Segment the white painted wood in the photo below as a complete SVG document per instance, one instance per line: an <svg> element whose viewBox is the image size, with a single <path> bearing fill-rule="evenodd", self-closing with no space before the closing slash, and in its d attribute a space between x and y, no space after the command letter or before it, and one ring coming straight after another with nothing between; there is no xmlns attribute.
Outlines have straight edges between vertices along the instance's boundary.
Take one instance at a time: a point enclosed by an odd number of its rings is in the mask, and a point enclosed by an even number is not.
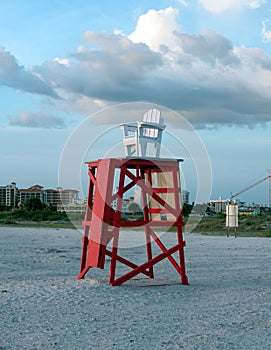
<svg viewBox="0 0 271 350"><path fill-rule="evenodd" d="M120 126L123 132L123 143L125 148L125 152L126 156L134 156L145 157L148 155L158 158L160 154L160 150L162 138L162 133L166 126L161 116L161 112L156 109L151 109L144 113L142 121L143 122L121 124ZM147 145L152 145L152 153L148 154L150 150Z"/></svg>

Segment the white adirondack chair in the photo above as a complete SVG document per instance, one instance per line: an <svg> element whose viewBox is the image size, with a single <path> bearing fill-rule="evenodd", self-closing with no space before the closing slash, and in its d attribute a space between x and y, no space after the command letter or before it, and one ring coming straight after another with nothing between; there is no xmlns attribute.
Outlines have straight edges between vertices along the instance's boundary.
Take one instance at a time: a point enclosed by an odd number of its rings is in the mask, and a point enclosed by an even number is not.
<svg viewBox="0 0 271 350"><path fill-rule="evenodd" d="M129 123L121 124L120 126L123 132L123 142L125 149L125 153L127 157L132 156L145 157L150 154L147 149L148 144L152 144L153 148L153 153L150 155L159 159L162 137L162 133L166 126L161 116L161 112L156 109L151 109L143 114L143 122Z"/></svg>

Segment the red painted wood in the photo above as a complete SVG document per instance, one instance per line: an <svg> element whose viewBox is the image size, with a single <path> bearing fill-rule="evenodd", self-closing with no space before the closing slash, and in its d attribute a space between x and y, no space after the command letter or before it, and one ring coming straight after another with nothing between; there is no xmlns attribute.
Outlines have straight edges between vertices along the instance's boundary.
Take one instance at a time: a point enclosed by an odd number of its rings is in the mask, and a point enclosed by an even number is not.
<svg viewBox="0 0 271 350"><path fill-rule="evenodd" d="M83 221L84 231L84 236L82 240L82 253L79 279L83 278L91 267L104 268L105 256L109 256L111 261L109 283L113 285L119 285L142 273L150 278L154 278L154 265L167 258L181 277L182 284L189 284L185 271L184 247L185 243L182 236L182 229L183 223L181 214L180 199L179 164L177 160L163 160L107 158L88 163L89 185L88 198L85 217ZM147 261L140 265L134 263L118 255L119 231L121 227L144 227L146 256ZM144 220L126 221L121 220L122 203L125 194L136 185L141 189ZM154 227L176 227L176 245L167 248L157 236L154 231ZM173 176L169 182L174 185L168 188L157 185L152 182L155 175L166 171L167 176ZM117 272L117 262L125 265L132 270L121 276L116 278ZM163 253L153 257L151 236ZM167 203L165 193L173 194L175 200ZM178 251L180 264L171 256ZM156 202L158 207L150 207L150 198ZM112 210L112 200L116 200L116 210ZM113 247L111 252L107 246L112 240ZM117 193L113 194L114 186L118 187ZM160 218L160 214L164 214L165 218ZM171 236L175 232L168 232ZM116 169L120 169L117 174ZM115 175L119 174L117 179Z"/></svg>

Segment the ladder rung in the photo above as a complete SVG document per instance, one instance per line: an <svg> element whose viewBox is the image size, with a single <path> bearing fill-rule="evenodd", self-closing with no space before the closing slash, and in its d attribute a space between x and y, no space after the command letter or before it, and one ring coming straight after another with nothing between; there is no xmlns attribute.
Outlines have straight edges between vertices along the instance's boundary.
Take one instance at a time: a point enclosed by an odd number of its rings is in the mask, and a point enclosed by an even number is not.
<svg viewBox="0 0 271 350"><path fill-rule="evenodd" d="M148 212L151 213L170 213L170 211L163 208L149 208Z"/></svg>
<svg viewBox="0 0 271 350"><path fill-rule="evenodd" d="M155 193L174 193L175 191L175 189L173 188L152 188L152 191Z"/></svg>

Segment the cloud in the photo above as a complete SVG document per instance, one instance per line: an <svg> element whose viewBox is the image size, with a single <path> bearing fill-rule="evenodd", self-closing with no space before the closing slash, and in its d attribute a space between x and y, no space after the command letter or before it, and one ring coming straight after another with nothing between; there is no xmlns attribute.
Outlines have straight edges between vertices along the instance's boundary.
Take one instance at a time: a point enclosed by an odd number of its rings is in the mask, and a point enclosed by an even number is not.
<svg viewBox="0 0 271 350"><path fill-rule="evenodd" d="M186 7L188 6L188 5L187 1L183 0L177 0L180 4Z"/></svg>
<svg viewBox="0 0 271 350"><path fill-rule="evenodd" d="M271 42L271 29L270 20L267 19L262 22L262 32L261 30L262 37L265 42Z"/></svg>
<svg viewBox="0 0 271 350"><path fill-rule="evenodd" d="M162 65L162 59L160 54L153 52L147 45L140 43L138 44L132 43L126 36L110 34L105 32L99 33L88 31L84 35L87 47L80 47L78 51L72 55L69 64L63 64L56 60L46 62L41 66L35 67L35 71L46 81L53 83L56 88L61 88L69 92L75 93L91 97L97 99L107 99L112 101L125 100L135 93L140 86L144 87L146 83L144 80L149 73Z"/></svg>
<svg viewBox="0 0 271 350"><path fill-rule="evenodd" d="M56 98L58 97L57 95L51 87L43 82L37 75L33 74L33 72L25 70L23 66L21 66L17 63L16 58L7 51L2 47L0 45L0 85L4 85L12 88L27 92L49 96Z"/></svg>
<svg viewBox="0 0 271 350"><path fill-rule="evenodd" d="M209 30L205 30L199 35L190 34L186 33L176 33L176 35L180 40L180 45L184 53L188 54L205 62L213 63L214 65L219 62L225 65L230 65L239 64L240 62L238 58L234 53L232 44L230 40L220 35L213 31Z"/></svg>
<svg viewBox="0 0 271 350"><path fill-rule="evenodd" d="M177 2L178 2L182 5L186 7L188 6L187 1L183 0L177 0Z"/></svg>
<svg viewBox="0 0 271 350"><path fill-rule="evenodd" d="M61 118L49 115L44 113L40 111L33 112L29 112L23 111L25 112L22 112L18 115L10 116L9 119L10 125L17 126L25 127L42 128L49 129L53 128L60 129L64 127L64 122Z"/></svg>
<svg viewBox="0 0 271 350"><path fill-rule="evenodd" d="M234 9L239 9L247 7L248 8L252 9L256 9L260 7L267 2L265 1L267 0L225 0L221 1L215 0L198 0L199 4L201 4L207 11L215 13L221 13L227 10Z"/></svg>
<svg viewBox="0 0 271 350"><path fill-rule="evenodd" d="M150 10L145 14L144 14L139 17L135 31L129 35L129 39L135 43L144 43L148 45L153 51L160 51L165 47L171 50L177 49L176 39L174 33L175 31L179 31L180 29L179 25L175 22L178 15L178 10L171 7L167 8L167 9L158 11L154 10Z"/></svg>
<svg viewBox="0 0 271 350"><path fill-rule="evenodd" d="M197 35L183 32L177 21L178 10L171 8L159 11L151 10L139 17L135 31L129 36L99 32L87 31L83 36L84 42L76 52L65 58L56 58L32 69L47 85L51 84L68 97L69 106L73 105L75 109L85 111L99 105L122 102L145 101L163 105L181 113L196 125L241 124L253 125L271 121L271 58L262 50L257 48L235 47L229 39L211 30L205 30Z"/></svg>

